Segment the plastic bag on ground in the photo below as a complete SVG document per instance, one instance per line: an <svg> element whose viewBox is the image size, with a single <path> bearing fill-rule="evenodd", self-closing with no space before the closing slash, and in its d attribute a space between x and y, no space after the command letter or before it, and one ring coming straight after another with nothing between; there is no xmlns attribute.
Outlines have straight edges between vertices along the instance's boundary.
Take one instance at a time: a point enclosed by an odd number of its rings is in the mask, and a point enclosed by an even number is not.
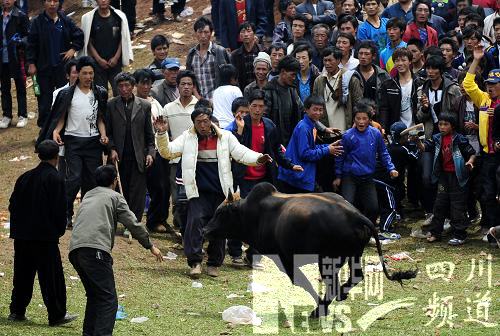
<svg viewBox="0 0 500 336"><path fill-rule="evenodd" d="M140 316L142 317L135 317L130 320L131 323L143 323L149 320L149 318L144 316Z"/></svg>
<svg viewBox="0 0 500 336"><path fill-rule="evenodd" d="M180 17L185 17L193 15L194 12L192 7L187 7L180 13Z"/></svg>
<svg viewBox="0 0 500 336"><path fill-rule="evenodd" d="M255 282L250 282L247 288L247 292L258 293L265 293L270 291L270 289L263 285Z"/></svg>
<svg viewBox="0 0 500 336"><path fill-rule="evenodd" d="M118 320L122 320L126 319L128 315L125 311L123 306L122 305L118 305L118 308L115 319Z"/></svg>
<svg viewBox="0 0 500 336"><path fill-rule="evenodd" d="M240 324L258 326L262 325L262 319L256 316L255 312L250 308L246 306L236 305L238 306L232 306L223 311L222 315L222 319L227 322L237 325Z"/></svg>

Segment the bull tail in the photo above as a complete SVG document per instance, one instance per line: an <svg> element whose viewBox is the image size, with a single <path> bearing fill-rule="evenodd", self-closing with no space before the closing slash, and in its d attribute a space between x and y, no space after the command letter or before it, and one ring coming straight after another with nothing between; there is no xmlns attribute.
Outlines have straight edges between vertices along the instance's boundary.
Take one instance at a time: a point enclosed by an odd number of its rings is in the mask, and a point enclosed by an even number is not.
<svg viewBox="0 0 500 336"><path fill-rule="evenodd" d="M379 239L378 234L374 225L369 219L363 216L363 224L369 228L371 232L372 236L375 240L379 258L382 265L385 276L390 280L399 282L402 287L403 283L402 280L407 280L415 278L418 272L418 269L413 270L399 271L394 272L390 274L386 267L383 255L381 244Z"/></svg>

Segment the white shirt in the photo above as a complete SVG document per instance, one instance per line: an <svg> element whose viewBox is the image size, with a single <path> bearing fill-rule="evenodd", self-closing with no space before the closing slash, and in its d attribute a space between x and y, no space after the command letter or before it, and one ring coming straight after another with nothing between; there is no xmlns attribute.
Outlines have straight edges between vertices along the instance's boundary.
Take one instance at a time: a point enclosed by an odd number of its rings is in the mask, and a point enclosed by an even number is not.
<svg viewBox="0 0 500 336"><path fill-rule="evenodd" d="M345 119L346 107L338 102L340 101L332 99L332 93L328 86L329 85L325 85L324 94L325 103L326 107L326 111L328 119L328 126L340 129L342 131L346 131L346 124ZM335 75L329 78L327 75L324 75L334 90L341 84L341 71L338 71Z"/></svg>
<svg viewBox="0 0 500 336"><path fill-rule="evenodd" d="M500 15L496 12L489 15L484 19L484 23L483 34L484 35L490 38L490 40L494 42L496 40L495 35L493 24L494 20L498 17L500 17Z"/></svg>
<svg viewBox="0 0 500 336"><path fill-rule="evenodd" d="M225 129L234 119L231 109L232 102L237 98L243 96L243 95L239 87L232 85L225 85L219 87L213 91L213 105L214 109L213 114L219 121L220 128Z"/></svg>
<svg viewBox="0 0 500 336"><path fill-rule="evenodd" d="M346 68L349 70L355 70L356 68L359 64L359 60L355 58L351 54L351 56L345 66L341 63L339 64L339 68L342 69L345 67Z"/></svg>
<svg viewBox="0 0 500 336"><path fill-rule="evenodd" d="M443 91L441 89L435 90L429 89L428 95L429 99L430 109L431 107L431 113L433 120L434 124L438 122L438 119L436 114L434 110L434 105L440 103L442 99L442 95Z"/></svg>
<svg viewBox="0 0 500 336"><path fill-rule="evenodd" d="M410 127L414 125L413 121L413 117L411 105L411 97L412 87L413 81L410 80L409 82L405 84L401 84L401 108L400 121L404 122L407 127Z"/></svg>
<svg viewBox="0 0 500 336"><path fill-rule="evenodd" d="M98 103L92 90L91 90L86 94L81 91L78 86L76 86L69 110L66 124L65 133L67 135L82 137L89 137L98 136L99 132L97 126L97 121Z"/></svg>
<svg viewBox="0 0 500 336"><path fill-rule="evenodd" d="M66 85L57 89L53 92L53 96L52 105L52 107L54 103L56 98L57 98L58 93L63 89L69 87L69 83L66 84Z"/></svg>

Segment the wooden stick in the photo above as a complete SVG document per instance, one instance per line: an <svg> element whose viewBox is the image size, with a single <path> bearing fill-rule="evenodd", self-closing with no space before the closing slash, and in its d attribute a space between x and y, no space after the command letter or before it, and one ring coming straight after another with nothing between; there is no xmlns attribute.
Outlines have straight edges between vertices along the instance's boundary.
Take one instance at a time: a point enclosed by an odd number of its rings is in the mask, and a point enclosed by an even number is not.
<svg viewBox="0 0 500 336"><path fill-rule="evenodd" d="M118 162L116 159L115 163L115 167L117 174L118 185L120 194L123 196L123 189L122 187L120 174L119 171ZM130 245L132 242L132 236L130 232L129 231L128 237L128 241L127 241Z"/></svg>

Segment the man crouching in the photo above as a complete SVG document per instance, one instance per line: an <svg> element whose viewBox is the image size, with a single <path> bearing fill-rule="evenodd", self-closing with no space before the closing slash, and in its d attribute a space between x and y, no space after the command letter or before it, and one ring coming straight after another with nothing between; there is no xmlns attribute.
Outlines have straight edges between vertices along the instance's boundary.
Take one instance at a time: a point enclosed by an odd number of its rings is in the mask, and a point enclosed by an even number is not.
<svg viewBox="0 0 500 336"><path fill-rule="evenodd" d="M190 276L197 279L201 274L203 234L202 230L214 214L218 206L223 202L229 191L233 192L233 178L231 168L231 158L243 164L250 166L260 165L273 161L269 155L255 152L240 144L234 135L230 132L219 128L211 122L212 109L202 107L194 110L191 115L194 126L184 132L173 141L169 142L167 131L168 125L165 120L160 117L155 121L154 125L157 132L156 139L158 150L161 156L167 159L181 158L182 177L188 200L188 211L186 227L184 235L184 251L190 268ZM222 264L225 252L225 240L210 240L208 248L207 275L214 277L218 276L219 268Z"/></svg>
<svg viewBox="0 0 500 336"><path fill-rule="evenodd" d="M115 191L117 183L117 173L115 167L111 165L97 167L95 175L97 187L86 193L78 211L74 224L70 245L69 260L78 273L86 291L87 301L83 326L83 335L112 335L118 303L112 266L113 262L111 255L111 251L113 247L117 222L122 223L140 243L144 248L149 249L159 262L163 260L160 250L154 246L150 240L146 228L137 221L135 215L129 208L124 197Z"/></svg>

